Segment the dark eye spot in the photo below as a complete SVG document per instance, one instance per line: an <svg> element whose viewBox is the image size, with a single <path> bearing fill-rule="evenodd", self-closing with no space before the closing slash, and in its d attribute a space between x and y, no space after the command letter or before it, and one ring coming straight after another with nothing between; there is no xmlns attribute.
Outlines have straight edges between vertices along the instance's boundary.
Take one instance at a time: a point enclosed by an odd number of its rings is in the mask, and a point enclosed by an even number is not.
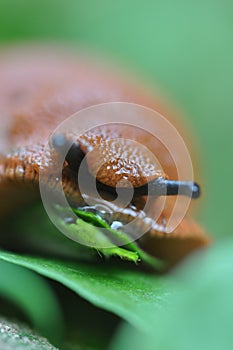
<svg viewBox="0 0 233 350"><path fill-rule="evenodd" d="M79 143L76 141L71 144L71 145L65 157L65 159L67 162L70 169L76 172L80 164L84 157L84 154L80 148ZM52 145L57 152L63 153L69 146L71 142L68 139L64 134L57 134L52 137Z"/></svg>
<svg viewBox="0 0 233 350"><path fill-rule="evenodd" d="M52 137L52 146L53 146L55 150L60 151L61 151L67 147L69 142L65 136L66 135L61 134L57 134Z"/></svg>

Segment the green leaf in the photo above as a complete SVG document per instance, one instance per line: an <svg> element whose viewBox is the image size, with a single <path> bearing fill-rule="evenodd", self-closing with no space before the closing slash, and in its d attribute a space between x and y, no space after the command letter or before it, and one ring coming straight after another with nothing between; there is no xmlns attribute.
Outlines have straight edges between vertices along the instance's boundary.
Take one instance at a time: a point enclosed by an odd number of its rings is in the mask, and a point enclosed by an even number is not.
<svg viewBox="0 0 233 350"><path fill-rule="evenodd" d="M63 331L62 321L62 317L59 305L53 292L46 281L39 276L25 268L0 260L0 294L2 297L18 306L30 320L34 328L41 334L50 340L53 344L60 344Z"/></svg>
<svg viewBox="0 0 233 350"><path fill-rule="evenodd" d="M4 244L3 247L12 250L14 244L17 251L21 249L29 251L33 253L61 257L67 259L92 260L97 260L98 254L107 257L116 256L124 260L130 261L136 264L141 263L148 266L153 269L160 270L165 265L162 261L151 256L141 249L136 242L131 242L125 233L111 228L107 222L94 213L73 209L80 219L71 224L62 219L70 216L71 208L63 208L57 205L58 215L57 219L60 223L74 240L68 238L63 234L52 224L45 211L41 203L36 203L29 208L19 211L13 222L7 224L3 231L6 231L5 236L1 234L1 240ZM115 246L108 248L97 249L97 251L90 247L78 243L77 240L90 245L105 246L113 245L110 241L111 236L122 243L122 247ZM109 236L97 228L101 227L109 231ZM62 218L59 219L60 215L62 212Z"/></svg>
<svg viewBox="0 0 233 350"><path fill-rule="evenodd" d="M108 257L115 255L123 259L136 263L140 260L137 251L132 252L120 247L115 246L107 248L99 248L105 246L110 246L111 242L105 233L93 225L86 222L81 219L77 219L76 223L67 224L61 220L61 224L66 227L66 230L69 231L69 236L75 240L82 242L91 247L89 249L93 249L92 247L105 256ZM80 244L76 242L77 246Z"/></svg>
<svg viewBox="0 0 233 350"><path fill-rule="evenodd" d="M172 289L166 277L151 275L138 271L133 271L125 270L104 264L90 264L78 262L74 263L70 262L18 255L2 251L0 253L0 259L28 268L43 275L61 283L75 292L96 306L104 309L116 314L129 322L139 329L145 330L150 326L151 320L151 310L156 313L160 307L166 305L168 295Z"/></svg>
<svg viewBox="0 0 233 350"><path fill-rule="evenodd" d="M131 241L127 234L119 230L112 229L110 225L107 222L97 215L87 211L77 210L79 209L72 209L81 219L72 224L67 224L63 222L60 224L66 225L66 229L70 231L70 237L72 237L76 240L83 242L91 246L98 246L95 248L105 256L108 257L116 255L122 259L134 262L135 264L141 260L146 264L152 268L157 270L161 270L165 267L165 263L158 259L148 254L140 248L136 242L131 242ZM114 239L124 247L115 246L107 248L98 248L100 246L111 246ZM98 227L103 228L109 232L108 236L105 233L98 229ZM65 208L61 208L58 210L69 213L70 208L66 209Z"/></svg>
<svg viewBox="0 0 233 350"><path fill-rule="evenodd" d="M50 220L41 202L38 201L27 207L22 209L15 213L14 220L7 220L3 223L4 225L0 237L1 246L8 250L21 251L26 251L34 255L51 256L55 256L59 258L67 259L96 260L98 256L95 251L70 239L60 232Z"/></svg>
<svg viewBox="0 0 233 350"><path fill-rule="evenodd" d="M3 350L56 350L56 348L51 345L46 339L39 336L31 330L23 325L18 324L10 322L6 319L0 318L0 349Z"/></svg>
<svg viewBox="0 0 233 350"><path fill-rule="evenodd" d="M233 260L232 256L233 248L233 240L228 239L223 243L216 244L213 248L206 252L197 254L178 270L174 277L178 283L179 291L176 295L171 297L169 310L162 310L156 313L152 322L153 331L149 336L138 332L127 325L122 329L111 348L113 350L122 348L129 349L135 349L135 346L148 350L160 349L167 350L194 350L198 349L202 350L217 350L221 349L228 350L232 350L233 338L232 326L233 324L233 304L232 300L233 292ZM155 331L159 328L159 332Z"/></svg>
<svg viewBox="0 0 233 350"><path fill-rule="evenodd" d="M101 218L100 216L88 211L85 211L78 209L73 208L74 213L76 213L79 217L85 221L90 223L94 225L95 226L105 228L109 228L109 226L106 221Z"/></svg>

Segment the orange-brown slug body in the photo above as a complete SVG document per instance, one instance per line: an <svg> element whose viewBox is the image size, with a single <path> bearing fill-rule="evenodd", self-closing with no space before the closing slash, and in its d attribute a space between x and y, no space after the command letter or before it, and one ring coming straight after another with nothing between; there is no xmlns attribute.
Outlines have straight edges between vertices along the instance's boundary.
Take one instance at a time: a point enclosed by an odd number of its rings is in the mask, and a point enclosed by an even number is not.
<svg viewBox="0 0 233 350"><path fill-rule="evenodd" d="M136 85L134 80L126 79L113 70L93 61L83 54L59 48L49 48L45 46L25 46L2 50L0 57L0 108L2 123L0 173L0 217L10 215L14 209L39 198L38 184L40 167L43 163L42 173L46 175L49 182L46 164L54 164L54 170L60 153L55 151L44 153L50 135L60 123L74 113L90 106L102 103L119 101L139 104L154 109L169 118L165 107L144 86ZM86 155L94 144L98 144L102 147L100 141L105 141L102 153L114 160L110 168L107 160L98 172L97 180L104 185L114 187L127 172L127 178L135 188L145 185L149 181L153 181L160 177L169 179L177 180L177 171L175 163L165 146L157 139L142 130L135 129L131 126L123 128L117 126L96 128L84 135L78 140L81 151ZM168 235L153 229L147 235L143 242L144 248L153 254L168 261L172 264L191 251L208 243L208 239L203 231L190 217L186 216L172 234ZM136 151L133 158L130 144L124 144L124 152L112 139L112 134L123 139L134 138L138 143L146 146L158 159L163 169L162 173L141 150ZM78 189L70 176L69 167L65 161L63 172L63 186L67 196L81 201ZM94 159L90 156L87 160L88 169L90 174L95 173L99 166L98 159ZM143 206L143 197L134 199L134 216ZM173 202L170 198L160 218L161 223L170 211ZM132 219L126 215L116 211L114 219L125 221ZM125 173L118 170L127 169ZM101 115L98 121L101 126ZM55 189L56 185L50 184ZM146 119L146 115L140 117Z"/></svg>

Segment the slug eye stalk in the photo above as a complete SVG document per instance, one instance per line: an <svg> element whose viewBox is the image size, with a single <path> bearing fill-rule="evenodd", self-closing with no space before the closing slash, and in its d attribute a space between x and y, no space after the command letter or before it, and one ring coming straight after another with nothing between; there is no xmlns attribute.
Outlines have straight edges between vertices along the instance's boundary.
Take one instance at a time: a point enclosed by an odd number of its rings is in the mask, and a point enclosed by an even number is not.
<svg viewBox="0 0 233 350"><path fill-rule="evenodd" d="M190 181L179 181L169 180L162 178L158 178L150 182L150 195L160 196L163 195L183 195L188 196L192 198L196 198L200 197L200 187L197 183ZM134 192L135 196L146 195L148 195L148 184L144 185L134 189Z"/></svg>
<svg viewBox="0 0 233 350"><path fill-rule="evenodd" d="M201 192L200 187L197 183L190 181L179 181L169 180L162 178L157 178L149 183L150 187L150 190L147 189L149 188L148 184L143 185L134 189L134 197L147 196L145 195L158 196L184 195L193 198L198 198ZM105 185L97 181L96 183L98 191L105 191L117 195L115 188ZM129 189L125 188L124 190L126 191Z"/></svg>
<svg viewBox="0 0 233 350"><path fill-rule="evenodd" d="M196 182L188 181L181 181L169 180L162 177L158 177L147 184L134 188L134 197L145 196L143 195L160 196L183 195L196 199L200 197L201 192L200 187ZM66 156L66 161L68 162L70 170L77 171L77 167L83 159L85 155L84 155L79 146L78 142L74 142L71 146ZM52 143L53 147L58 151L62 151L69 143L65 135L60 134L53 136ZM116 189L110 186L103 184L96 180L96 186L99 191L105 191L114 195L117 196ZM124 189L127 191L127 188Z"/></svg>

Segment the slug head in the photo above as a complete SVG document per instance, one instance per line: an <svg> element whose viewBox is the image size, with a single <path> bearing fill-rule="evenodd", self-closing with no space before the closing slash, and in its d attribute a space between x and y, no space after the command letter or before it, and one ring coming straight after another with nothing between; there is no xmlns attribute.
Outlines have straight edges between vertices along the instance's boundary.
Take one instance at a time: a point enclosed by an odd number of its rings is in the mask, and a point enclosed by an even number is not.
<svg viewBox="0 0 233 350"><path fill-rule="evenodd" d="M129 139L117 138L110 138L108 131L108 136L103 132L99 134L95 132L88 132L80 137L78 141L72 144L66 156L66 160L69 169L75 172L78 170L80 164L84 157L87 165L87 171L96 178L97 190L115 194L116 188L119 184L127 191L133 186L134 190L134 197L144 196L149 194L154 196L175 195L183 195L195 198L200 197L200 187L197 183L190 181L180 181L170 180L167 175L161 171L159 164L150 152L145 148ZM64 135L59 134L54 136L52 143L54 148L58 151L66 147L69 141ZM150 186L150 191L148 191L148 183Z"/></svg>

